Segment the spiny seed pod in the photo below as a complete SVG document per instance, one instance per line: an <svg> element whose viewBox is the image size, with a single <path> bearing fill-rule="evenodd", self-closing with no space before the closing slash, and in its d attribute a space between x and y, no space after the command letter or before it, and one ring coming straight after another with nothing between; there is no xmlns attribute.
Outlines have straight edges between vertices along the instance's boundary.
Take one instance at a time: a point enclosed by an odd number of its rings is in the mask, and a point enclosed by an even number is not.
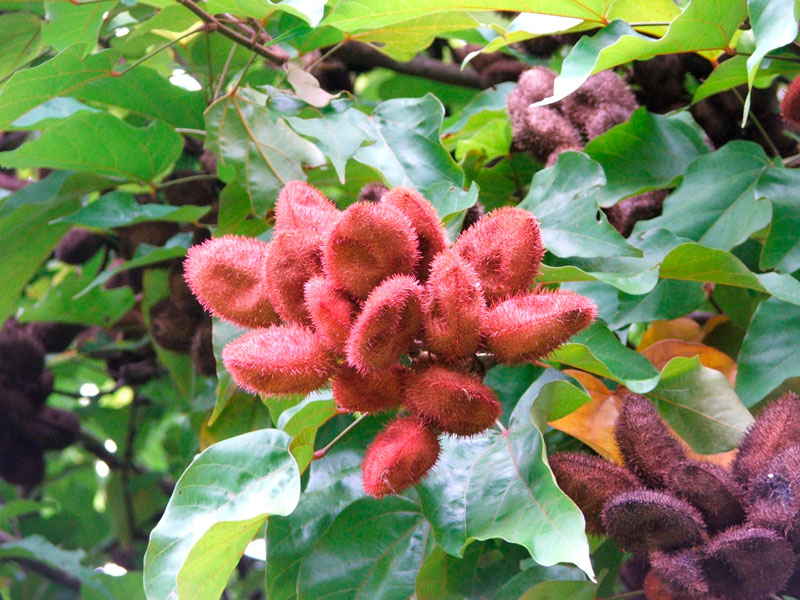
<svg viewBox="0 0 800 600"><path fill-rule="evenodd" d="M523 118L531 104L549 97L553 92L553 87L556 76L555 72L548 68L540 66L535 66L523 73L519 78L518 83L507 98L507 110L512 123Z"/></svg>
<svg viewBox="0 0 800 600"><path fill-rule="evenodd" d="M560 290L554 290L513 298L496 304L488 310L482 324L482 332L487 346L497 360L504 363L515 364L533 361L546 355L567 341L570 337L591 324L597 316L597 306L589 299L573 292Z"/></svg>
<svg viewBox="0 0 800 600"><path fill-rule="evenodd" d="M54 255L56 259L68 264L78 265L86 262L103 246L104 240L101 236L79 228L71 228L61 240L55 250Z"/></svg>
<svg viewBox="0 0 800 600"><path fill-rule="evenodd" d="M748 522L755 526L772 529L795 540L800 512L800 444L788 447L774 457L751 483L750 494L751 505L748 516Z"/></svg>
<svg viewBox="0 0 800 600"><path fill-rule="evenodd" d="M320 234L326 234L331 231L343 214L316 188L302 181L291 181L285 185L279 194L275 209L275 232L295 230Z"/></svg>
<svg viewBox="0 0 800 600"><path fill-rule="evenodd" d="M312 330L298 325L284 325L251 331L227 344L223 350L223 362L237 384L241 387L254 393L275 394L308 393L322 386L327 380L333 369L333 361Z"/></svg>
<svg viewBox="0 0 800 600"><path fill-rule="evenodd" d="M464 231L473 225L481 218L485 215L485 207L479 200L466 211L462 224L461 231Z"/></svg>
<svg viewBox="0 0 800 600"><path fill-rule="evenodd" d="M686 460L686 453L678 441L667 428L651 402L645 397L629 394L625 399L622 409L616 420L614 435L627 467L649 486L661 488L666 487L666 475L673 467Z"/></svg>
<svg viewBox="0 0 800 600"><path fill-rule="evenodd" d="M345 347L346 360L349 365L364 373L384 369L396 362L402 353L409 349L422 330L422 288L413 277L405 275L397 275L386 280L372 291L355 321L348 336Z"/></svg>
<svg viewBox="0 0 800 600"><path fill-rule="evenodd" d="M447 247L449 243L446 232L433 205L414 189L406 187L396 187L383 195L381 202L396 209L408 218L412 225L417 236L420 259L416 271L418 279L424 282L427 278L431 262L436 255Z"/></svg>
<svg viewBox="0 0 800 600"><path fill-rule="evenodd" d="M669 194L669 190L654 190L623 200L604 210L609 222L624 238L629 236L637 222L654 218L661 214L664 200Z"/></svg>
<svg viewBox="0 0 800 600"><path fill-rule="evenodd" d="M159 345L168 350L184 353L190 350L192 338L200 320L197 316L183 311L172 302L171 298L167 297L154 304L149 311L151 336Z"/></svg>
<svg viewBox="0 0 800 600"><path fill-rule="evenodd" d="M708 583L700 566L698 552L690 551L671 553L654 552L650 554L651 571L646 578L644 588L648 600L709 600L709 590Z"/></svg>
<svg viewBox="0 0 800 600"><path fill-rule="evenodd" d="M217 192L215 182L211 179L195 179L162 187L165 198L169 204L177 206L191 205L202 206L210 206L217 198ZM203 174L189 169L178 169L165 178L164 183L197 176Z"/></svg>
<svg viewBox="0 0 800 600"><path fill-rule="evenodd" d="M37 322L29 324L28 329L30 335L37 339L48 353L60 353L67 349L78 334L86 328L86 326L67 323L49 322Z"/></svg>
<svg viewBox="0 0 800 600"><path fill-rule="evenodd" d="M171 300L178 308L186 312L199 316L203 316L203 308L197 300L185 280L183 270L183 266L180 262L176 262L170 269L168 282Z"/></svg>
<svg viewBox="0 0 800 600"><path fill-rule="evenodd" d="M612 71L608 70L596 74L587 79L576 91L561 101L561 110L567 117L581 129L588 139L592 139L608 130L613 126L628 119L638 105L632 92L622 79Z"/></svg>
<svg viewBox="0 0 800 600"><path fill-rule="evenodd" d="M474 225L459 235L453 247L476 271L482 284L484 295L489 305L508 296L516 295L527 291L537 273L544 252L537 220L530 212L514 207L504 207L495 210L483 217Z"/></svg>
<svg viewBox="0 0 800 600"><path fill-rule="evenodd" d="M394 274L413 274L419 262L418 240L410 220L396 209L383 203L357 203L349 206L332 232L324 247L323 262L325 273L337 287L342 288L357 299L364 300L381 281Z"/></svg>
<svg viewBox="0 0 800 600"><path fill-rule="evenodd" d="M213 376L216 372L216 361L213 350L212 329L212 323L210 319L204 319L193 335L191 342L190 354L194 368L201 374L207 376Z"/></svg>
<svg viewBox="0 0 800 600"><path fill-rule="evenodd" d="M271 303L278 314L284 321L310 325L311 320L304 302L304 286L308 280L322 272L321 251L323 236L306 231L296 230L284 230L276 233L269 244L265 263L267 292Z"/></svg>
<svg viewBox="0 0 800 600"><path fill-rule="evenodd" d="M695 506L701 513L710 533L714 533L744 520L744 493L730 473L720 467L709 463L696 461L684 461L671 468L666 474L667 487L671 492Z"/></svg>
<svg viewBox="0 0 800 600"><path fill-rule="evenodd" d="M332 282L323 276L316 276L307 281L304 287L304 293L305 307L309 315L315 331L324 345L336 353L343 353L347 338L350 331L356 308L351 300L342 292L336 289Z"/></svg>
<svg viewBox="0 0 800 600"><path fill-rule="evenodd" d="M759 474L771 459L789 445L800 443L800 399L796 394L789 392L769 405L759 416L739 445L739 449L733 465L733 472L743 486L748 487L750 481Z"/></svg>
<svg viewBox="0 0 800 600"><path fill-rule="evenodd" d="M527 63L522 62L514 59L508 59L504 60L499 60L486 67L480 74L481 87L485 89L499 84L503 82L516 81L519 77L528 67Z"/></svg>
<svg viewBox="0 0 800 600"><path fill-rule="evenodd" d="M501 415L502 408L494 391L475 377L438 364L434 364L410 376L407 381L404 399L404 406L423 421L437 430L463 436L471 436L490 428Z"/></svg>
<svg viewBox="0 0 800 600"><path fill-rule="evenodd" d="M453 250L449 249L438 254L431 265L429 278L425 287L423 304L425 332L428 346L435 354L451 359L465 358L477 352L481 333L481 321L486 311L486 306L478 276L474 269Z"/></svg>
<svg viewBox="0 0 800 600"><path fill-rule="evenodd" d="M710 540L703 549L700 564L712 594L727 600L762 600L783 589L794 569L795 557L788 542L773 531L746 526L742 526L728 529Z"/></svg>
<svg viewBox="0 0 800 600"><path fill-rule="evenodd" d="M795 126L800 127L800 78L795 77L789 85L786 91L780 106L781 114L786 121Z"/></svg>
<svg viewBox="0 0 800 600"><path fill-rule="evenodd" d="M436 463L440 450L437 434L413 417L404 417L393 421L383 432L379 433L367 450L362 467L362 475L364 490L369 495L377 498L397 493L418 483Z"/></svg>
<svg viewBox="0 0 800 600"><path fill-rule="evenodd" d="M0 408L6 425L18 428L21 422L34 417L41 408L42 402L38 401L34 402L26 391L6 386L4 380L0 380L3 385L0 388Z"/></svg>
<svg viewBox="0 0 800 600"><path fill-rule="evenodd" d="M128 260L132 259L138 246L142 244L148 244L154 246L162 246L174 235L178 232L178 227L177 223L164 221L151 221L147 222L143 222L116 229L116 232L121 241L120 254Z"/></svg>
<svg viewBox="0 0 800 600"><path fill-rule="evenodd" d="M345 366L338 368L334 375L332 386L334 398L338 407L349 412L375 413L396 408L402 403L405 378L408 374L408 369L400 365L393 365L387 369L367 374L360 373L355 369Z"/></svg>
<svg viewBox="0 0 800 600"><path fill-rule="evenodd" d="M378 182L372 182L374 183L369 183L363 186L359 192L357 199L358 202L376 202L380 201L384 194L389 191L389 188L382 183Z"/></svg>
<svg viewBox="0 0 800 600"><path fill-rule="evenodd" d="M548 460L560 488L577 504L585 518L587 532L599 535L603 533L601 514L604 505L613 497L621 493L642 488L641 482L629 471L599 457L576 453L564 453L551 454Z"/></svg>
<svg viewBox="0 0 800 600"><path fill-rule="evenodd" d="M26 489L31 489L37 486L43 480L45 469L44 457L42 451L36 447L32 441L17 434L3 435L3 441L0 450L0 477L10 483L21 486Z"/></svg>
<svg viewBox="0 0 800 600"><path fill-rule="evenodd" d="M80 429L80 421L74 413L67 411L44 406L38 414L23 423L20 432L30 439L42 450L60 450L74 443L78 436Z"/></svg>
<svg viewBox="0 0 800 600"><path fill-rule="evenodd" d="M514 142L521 148L529 152L538 160L548 166L555 164L559 155L567 151L580 151L583 147L583 142L578 131L570 121L553 108L546 106L535 106L530 108L520 118L512 121L512 133Z"/></svg>
<svg viewBox="0 0 800 600"><path fill-rule="evenodd" d="M265 263L268 245L262 241L246 237L229 235L214 239L189 249L184 266L186 281L205 309L213 315L244 327L265 327L276 322L278 317L267 296L266 284Z"/></svg>
<svg viewBox="0 0 800 600"><path fill-rule="evenodd" d="M41 373L44 368L45 351L41 344L33 337L23 330L0 336L0 376L8 385L22 389L39 379Z"/></svg>
<svg viewBox="0 0 800 600"><path fill-rule="evenodd" d="M672 551L698 544L706 531L701 515L692 505L667 493L653 490L638 490L619 494L607 502L602 512L602 523L607 534L623 548L636 554L643 555L655 550Z"/></svg>

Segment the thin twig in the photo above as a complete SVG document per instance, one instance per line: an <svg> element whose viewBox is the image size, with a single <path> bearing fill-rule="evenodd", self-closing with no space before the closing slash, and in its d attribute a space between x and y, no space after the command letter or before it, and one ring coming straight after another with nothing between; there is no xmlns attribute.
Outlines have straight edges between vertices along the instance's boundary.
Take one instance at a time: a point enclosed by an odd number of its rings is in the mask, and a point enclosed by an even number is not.
<svg viewBox="0 0 800 600"><path fill-rule="evenodd" d="M344 40L334 45L323 54L304 69L304 70L309 72L320 63L325 60L331 55L339 49L345 42Z"/></svg>
<svg viewBox="0 0 800 600"><path fill-rule="evenodd" d="M191 135L195 135L200 137L204 137L207 135L206 131L198 129L188 128L181 128L177 127L173 130L180 134Z"/></svg>
<svg viewBox="0 0 800 600"><path fill-rule="evenodd" d="M172 46L181 40L192 35L202 32L206 28L202 27L186 33L172 40L161 45L141 58L131 64L121 71L116 71L112 70L111 74L115 77L121 76L154 56L164 50Z"/></svg>
<svg viewBox="0 0 800 600"><path fill-rule="evenodd" d="M135 516L131 494L130 481L130 474L134 467L134 445L136 434L137 418L139 403L139 397L135 394L129 407L128 426L126 436L125 447L120 472L124 510L126 522L129 534L132 538L136 538L136 531Z"/></svg>
<svg viewBox="0 0 800 600"><path fill-rule="evenodd" d="M781 60L791 62L800 63L800 57L790 57L771 54L767 54L764 58L775 60ZM753 53L746 52L742 52L735 50L729 50L724 51L728 54L733 55L744 56L749 57Z"/></svg>
<svg viewBox="0 0 800 600"><path fill-rule="evenodd" d="M80 591L81 586L81 582L71 574L48 563L36 559L16 557L9 557L8 559L31 571L36 573L76 593ZM20 539L11 535L4 531L0 531L0 547L4 544L16 542Z"/></svg>
<svg viewBox="0 0 800 600"><path fill-rule="evenodd" d="M217 179L217 175L209 174L199 174L176 179L163 182L156 185L157 189L162 189L168 187L182 184L195 181L212 180Z"/></svg>
<svg viewBox="0 0 800 600"><path fill-rule="evenodd" d="M212 102L218 99L225 81L231 62L236 50L237 46L236 44L232 44L229 52L220 75L219 81L217 82L217 86L213 94Z"/></svg>
<svg viewBox="0 0 800 600"><path fill-rule="evenodd" d="M313 456L313 460L317 460L323 458L332 447L342 439L363 420L369 415L365 413L361 415L351 423L329 443L321 449L314 452Z"/></svg>
<svg viewBox="0 0 800 600"><path fill-rule="evenodd" d="M768 146L775 156L780 156L780 152L774 144L772 140L769 136L752 110L749 110L749 116L760 133ZM745 101L735 87L730 89L743 106L745 106Z"/></svg>

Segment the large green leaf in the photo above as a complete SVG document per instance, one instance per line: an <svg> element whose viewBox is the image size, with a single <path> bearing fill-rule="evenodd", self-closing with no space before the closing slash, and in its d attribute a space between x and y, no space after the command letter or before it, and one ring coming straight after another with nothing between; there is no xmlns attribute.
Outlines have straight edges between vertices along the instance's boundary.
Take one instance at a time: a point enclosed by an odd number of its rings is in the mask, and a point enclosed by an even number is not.
<svg viewBox="0 0 800 600"><path fill-rule="evenodd" d="M47 0L45 4L46 14L46 22L42 29L42 38L45 43L52 46L60 51L78 43L84 47L84 54L88 54L94 49L105 14L115 6L113 1L103 2L79 3L65 2L58 0Z"/></svg>
<svg viewBox="0 0 800 600"><path fill-rule="evenodd" d="M596 597L597 589L597 584L589 582L569 581L547 581L535 585L526 591L520 598L520 600L550 600L556 598L570 598L570 600L590 600Z"/></svg>
<svg viewBox="0 0 800 600"><path fill-rule="evenodd" d="M244 548L269 515L288 515L294 510L300 496L300 478L296 463L288 450L290 439L283 431L261 430L225 440L208 448L191 463L179 480L162 518L152 532L145 559L144 578L147 597L152 600L174 597L216 600L220 595Z"/></svg>
<svg viewBox="0 0 800 600"><path fill-rule="evenodd" d="M747 56L736 55L720 63L695 91L691 102L696 103L703 99L723 91L729 90L737 86L748 83ZM756 69L754 83L757 87L765 87L771 83L789 63L785 64L781 61L772 61L768 69L763 67Z"/></svg>
<svg viewBox="0 0 800 600"><path fill-rule="evenodd" d="M585 575L579 570L573 567L569 567L559 566L548 567L534 566L521 572L504 584L493 599L496 600L519 600L523 593L540 583L548 581L566 581L571 580L585 582Z"/></svg>
<svg viewBox="0 0 800 600"><path fill-rule="evenodd" d="M794 169L771 169L763 174L756 187L756 195L767 199L772 204L772 218L767 238L764 243L760 264L762 269L775 269L789 274L800 269L800 219L800 174Z"/></svg>
<svg viewBox="0 0 800 600"><path fill-rule="evenodd" d="M669 320L683 316L699 308L707 299L707 294L702 283L676 280L660 280L654 289L647 294L637 295L632 295L620 292L615 296L616 302L614 313L608 320L612 329L617 329L625 325L633 323L646 323L658 320ZM596 296L589 293L588 296L596 300Z"/></svg>
<svg viewBox="0 0 800 600"><path fill-rule="evenodd" d="M26 64L37 56L42 46L41 34L42 20L34 14L26 12L9 12L0 16L0 29L7 33L0 44L0 80L6 77L19 67Z"/></svg>
<svg viewBox="0 0 800 600"><path fill-rule="evenodd" d="M800 334L800 307L772 298L761 303L754 314L747 331L739 354L736 390L746 406L753 406L787 378L800 376L800 346L798 342Z"/></svg>

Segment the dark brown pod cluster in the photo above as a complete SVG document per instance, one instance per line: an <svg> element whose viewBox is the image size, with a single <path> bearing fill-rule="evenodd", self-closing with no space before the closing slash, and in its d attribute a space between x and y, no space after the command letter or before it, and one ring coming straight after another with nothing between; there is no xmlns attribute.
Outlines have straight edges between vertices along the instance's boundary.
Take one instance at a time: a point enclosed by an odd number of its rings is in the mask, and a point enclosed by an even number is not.
<svg viewBox="0 0 800 600"><path fill-rule="evenodd" d="M437 460L440 433L471 437L493 426L503 410L494 392L483 383L484 367L476 353L485 352L484 360L514 364L541 358L594 320L597 308L590 300L570 292L529 293L544 251L535 217L522 209L507 207L490 212L461 234L452 247L434 206L413 189L401 187L381 192L378 200L357 202L341 212L315 188L301 182L291 182L281 191L275 210L275 235L270 243L228 235L190 249L185 265L186 282L206 309L219 317L254 329L225 346L222 360L238 385L257 394L309 393L331 380L335 399L342 411L371 413L403 408L411 415L396 419L370 446L363 466L364 489L374 497L394 493L418 482Z"/></svg>
<svg viewBox="0 0 800 600"><path fill-rule="evenodd" d="M626 467L619 467L597 457L564 453L552 455L550 462L560 486L584 511L589 532L607 534L649 569L643 585L648 600L708 599L765 600L779 593L797 594L790 581L797 580L797 554L800 545L800 398L789 393L766 409L740 444L735 462L730 470L688 458L647 398L628 395L616 423L615 436Z"/></svg>
<svg viewBox="0 0 800 600"><path fill-rule="evenodd" d="M84 263L97 253L105 243L104 237L81 228L73 228L63 237L54 251L54 255L56 259L68 264L78 265Z"/></svg>

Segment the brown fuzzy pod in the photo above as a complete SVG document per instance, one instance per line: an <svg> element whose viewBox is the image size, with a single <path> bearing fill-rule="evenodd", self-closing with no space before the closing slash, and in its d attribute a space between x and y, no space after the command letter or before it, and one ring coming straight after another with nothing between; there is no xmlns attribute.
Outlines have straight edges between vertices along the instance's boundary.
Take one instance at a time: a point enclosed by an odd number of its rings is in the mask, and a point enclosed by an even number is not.
<svg viewBox="0 0 800 600"><path fill-rule="evenodd" d="M800 127L800 77L796 77L788 86L780 106L781 114L785 120L796 127Z"/></svg>
<svg viewBox="0 0 800 600"><path fill-rule="evenodd" d="M151 337L163 348L176 352L184 353L190 350L192 337L201 320L196 314L187 313L174 304L171 298L167 297L154 304L149 310Z"/></svg>
<svg viewBox="0 0 800 600"><path fill-rule="evenodd" d="M375 413L393 409L400 406L403 399L404 383L408 373L408 369L400 365L393 365L386 369L372 373L364 374L353 368L345 366L339 367L335 373L332 383L333 395L337 405L340 409L350 412Z"/></svg>
<svg viewBox="0 0 800 600"><path fill-rule="evenodd" d="M638 106L635 97L629 87L625 83L615 72L608 70L596 74L590 77L574 92L561 101L561 109L571 122L577 125L589 140L605 132L615 125L626 121Z"/></svg>
<svg viewBox="0 0 800 600"><path fill-rule="evenodd" d="M3 435L0 444L0 477L12 484L21 486L28 491L42 482L45 472L45 464L43 452L32 441L17 434Z"/></svg>
<svg viewBox="0 0 800 600"><path fill-rule="evenodd" d="M552 94L556 73L547 67L535 66L520 75L518 83L507 98L507 110L512 124L516 121L523 119L531 104L547 98Z"/></svg>
<svg viewBox="0 0 800 600"><path fill-rule="evenodd" d="M604 506L611 498L621 493L641 489L643 484L631 473L625 469L599 457L576 453L563 452L551 455L548 460L560 488L577 504L585 518L587 532L599 535L604 534L601 515Z"/></svg>
<svg viewBox="0 0 800 600"><path fill-rule="evenodd" d="M404 417L393 421L383 432L379 433L367 450L362 467L362 476L364 491L371 496L378 498L397 493L418 483L436 463L441 448L436 433L413 417Z"/></svg>
<svg viewBox="0 0 800 600"><path fill-rule="evenodd" d="M49 322L37 322L29 324L28 330L31 335L39 341L48 353L60 353L67 349L80 332L86 329L86 326L67 323Z"/></svg>
<svg viewBox="0 0 800 600"><path fill-rule="evenodd" d="M644 587L647 600L710 600L708 583L699 563L699 554L694 550L671 553L654 552L650 554L651 571L647 575Z"/></svg>
<svg viewBox="0 0 800 600"><path fill-rule="evenodd" d="M216 373L216 359L213 351L212 324L211 320L206 318L197 329L194 334L191 341L190 353L193 365L200 374L207 376L214 376Z"/></svg>
<svg viewBox="0 0 800 600"><path fill-rule="evenodd" d="M284 186L279 194L275 209L275 233L290 230L324 235L330 232L343 214L316 188L302 181L291 181Z"/></svg>
<svg viewBox="0 0 800 600"><path fill-rule="evenodd" d="M674 467L687 459L685 451L679 442L668 429L652 404L647 398L629 393L625 399L622 409L616 420L614 435L627 467L649 486L660 488L666 487L666 475Z"/></svg>
<svg viewBox="0 0 800 600"><path fill-rule="evenodd" d="M55 258L65 263L75 265L82 264L89 260L104 245L105 241L101 236L80 228L74 228L69 230L59 243L54 252Z"/></svg>
<svg viewBox="0 0 800 600"><path fill-rule="evenodd" d="M750 498L751 504L747 522L755 526L773 529L794 543L798 541L798 526L800 526L800 445L793 445L785 449L774 457L750 483Z"/></svg>
<svg viewBox="0 0 800 600"><path fill-rule="evenodd" d="M571 122L554 108L546 106L533 106L520 119L512 121L512 133L514 142L521 148L529 152L538 160L548 166L555 164L559 155L567 151L579 151L583 149L583 142L578 131Z"/></svg>
<svg viewBox="0 0 800 600"><path fill-rule="evenodd" d="M357 202L376 202L380 201L384 194L389 191L388 187L382 183L378 182L373 182L365 185L361 188L357 197Z"/></svg>
<svg viewBox="0 0 800 600"><path fill-rule="evenodd" d="M30 439L42 450L60 450L72 444L77 440L80 429L80 421L74 413L67 411L45 406L38 414L23 423L19 431Z"/></svg>
<svg viewBox="0 0 800 600"><path fill-rule="evenodd" d="M316 276L307 281L304 287L304 295L305 307L309 315L314 329L322 342L331 350L337 353L344 353L344 348L357 308L347 295L340 290L336 289L332 282L323 276Z"/></svg>
<svg viewBox="0 0 800 600"><path fill-rule="evenodd" d="M705 533L705 527L701 515L692 505L667 493L653 490L638 490L620 494L608 501L602 512L602 523L607 534L623 548L636 554L644 556L653 551L673 551L699 544Z"/></svg>
<svg viewBox="0 0 800 600"><path fill-rule="evenodd" d="M203 308L189 287L184 277L183 266L180 262L176 262L170 269L168 282L171 300L178 308L188 313L194 314L198 316L202 316L204 312Z"/></svg>
<svg viewBox="0 0 800 600"><path fill-rule="evenodd" d="M475 377L438 364L434 364L408 377L403 404L411 412L437 430L463 436L471 436L490 428L501 415L502 408L494 391Z"/></svg>
<svg viewBox="0 0 800 600"><path fill-rule="evenodd" d="M710 533L714 533L742 521L745 515L744 501L746 495L729 472L716 465L697 461L684 461L674 466L666 474L667 487L671 492L695 506L701 513Z"/></svg>
<svg viewBox="0 0 800 600"><path fill-rule="evenodd" d="M304 286L313 277L322 273L321 252L324 239L322 235L300 230L284 230L276 233L268 246L265 263L265 277L268 296L277 313L284 321L307 325L312 323L304 301Z"/></svg>

